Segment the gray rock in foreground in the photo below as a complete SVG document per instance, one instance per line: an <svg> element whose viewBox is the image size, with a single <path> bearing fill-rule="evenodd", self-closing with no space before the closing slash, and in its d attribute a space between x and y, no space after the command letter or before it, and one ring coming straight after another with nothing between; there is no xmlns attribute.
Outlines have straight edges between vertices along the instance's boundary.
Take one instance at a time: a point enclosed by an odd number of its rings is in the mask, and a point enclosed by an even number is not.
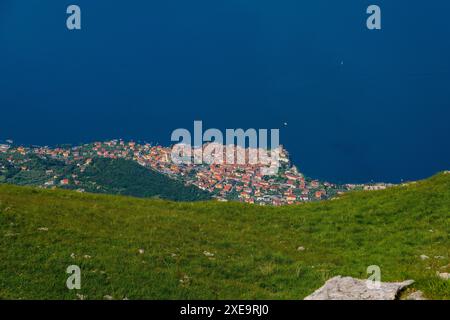
<svg viewBox="0 0 450 320"><path fill-rule="evenodd" d="M409 280L402 282L389 283L387 282L380 282L380 289L372 289L368 287L367 280L361 280L350 277L345 277L337 276L330 279L320 288L310 295L305 298L305 300L395 300L401 291L414 282L413 280Z"/></svg>

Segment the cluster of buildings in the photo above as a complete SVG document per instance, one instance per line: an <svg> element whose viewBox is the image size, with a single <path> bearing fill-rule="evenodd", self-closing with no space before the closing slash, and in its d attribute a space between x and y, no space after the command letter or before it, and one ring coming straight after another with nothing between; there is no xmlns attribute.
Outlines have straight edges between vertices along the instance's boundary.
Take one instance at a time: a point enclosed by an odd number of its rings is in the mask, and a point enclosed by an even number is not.
<svg viewBox="0 0 450 320"><path fill-rule="evenodd" d="M0 145L0 154L9 155L9 161L18 161L14 154L24 157L28 154L33 154L43 158L57 159L66 163L77 165L82 171L97 157L132 160L143 166L182 181L187 185L194 185L203 190L211 192L214 197L222 201L232 200L263 205L283 205L331 198L340 193L352 189L365 187L361 185L339 185L306 178L290 163L287 151L280 147L278 156L279 163L276 175L264 175L264 169L268 165L244 163L238 164L233 162L225 161L218 163L174 163L171 156L172 148L144 143L128 142L121 140L102 141L77 146L45 147L27 147L4 144ZM69 179L63 179L55 183L66 185L70 183ZM252 152L246 151L247 155Z"/></svg>

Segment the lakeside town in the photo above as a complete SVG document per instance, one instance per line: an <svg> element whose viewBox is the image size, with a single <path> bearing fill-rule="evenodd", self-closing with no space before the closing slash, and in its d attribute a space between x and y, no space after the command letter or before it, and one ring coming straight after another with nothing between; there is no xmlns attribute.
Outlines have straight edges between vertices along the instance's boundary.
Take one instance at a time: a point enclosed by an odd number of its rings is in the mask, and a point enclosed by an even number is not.
<svg viewBox="0 0 450 320"><path fill-rule="evenodd" d="M171 178L181 181L186 185L192 185L211 194L213 198L222 201L237 201L254 204L275 206L330 199L338 195L351 190L375 190L384 189L391 185L382 183L376 184L346 184L340 185L309 178L304 176L290 161L288 152L281 146L279 150L279 167L276 175L265 175L263 170L266 166L247 161L243 164L225 162L208 164L184 163L174 163L171 158L172 147L115 139L107 141L90 143L77 146L64 145L52 148L47 146L26 146L16 145L10 140L0 144L0 172L6 170L6 165L13 166L19 170L24 171L31 170L27 165L30 160L30 156L36 156L42 159L56 160L68 165L76 166L82 172L90 165L95 158L122 159L133 161L150 170L154 170ZM48 179L43 183L39 183L38 187L47 188L53 188L58 187L75 189L81 192L85 191L81 186L80 182L75 174L58 174L51 170L47 170ZM242 150L235 150L235 152L244 152L247 156L253 152L249 148Z"/></svg>

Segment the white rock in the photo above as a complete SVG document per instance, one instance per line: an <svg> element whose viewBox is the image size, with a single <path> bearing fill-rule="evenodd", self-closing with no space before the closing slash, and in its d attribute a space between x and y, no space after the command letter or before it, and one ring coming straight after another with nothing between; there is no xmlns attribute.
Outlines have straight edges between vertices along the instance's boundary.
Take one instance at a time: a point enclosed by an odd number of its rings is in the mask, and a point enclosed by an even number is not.
<svg viewBox="0 0 450 320"><path fill-rule="evenodd" d="M207 251L204 251L203 254L208 257L213 257L214 255L214 254Z"/></svg>
<svg viewBox="0 0 450 320"><path fill-rule="evenodd" d="M420 254L420 259L423 260L429 259L430 258L426 255L422 254L421 256Z"/></svg>
<svg viewBox="0 0 450 320"><path fill-rule="evenodd" d="M105 295L103 298L106 300L113 300L113 297L109 295Z"/></svg>
<svg viewBox="0 0 450 320"><path fill-rule="evenodd" d="M184 283L189 283L190 278L188 277L190 276L184 275L182 279L179 280L179 282L183 284Z"/></svg>
<svg viewBox="0 0 450 320"><path fill-rule="evenodd" d="M437 276L444 280L450 280L450 273L442 273L436 272Z"/></svg>
<svg viewBox="0 0 450 320"><path fill-rule="evenodd" d="M361 280L350 277L345 277L337 276L328 280L324 285L313 293L305 298L305 300L395 300L400 292L405 288L413 283L413 280L408 280L403 282L389 283L385 282L380 283L380 288L376 289L369 288L367 284L367 280Z"/></svg>
<svg viewBox="0 0 450 320"><path fill-rule="evenodd" d="M86 296L81 294L76 294L79 300L85 300L86 298Z"/></svg>
<svg viewBox="0 0 450 320"><path fill-rule="evenodd" d="M306 249L302 246L299 246L297 249L297 251L303 251Z"/></svg>
<svg viewBox="0 0 450 320"><path fill-rule="evenodd" d="M139 254L144 254L145 252L145 250L143 249L139 249Z"/></svg>
<svg viewBox="0 0 450 320"><path fill-rule="evenodd" d="M38 231L48 231L48 228L46 227L42 227L38 228Z"/></svg>
<svg viewBox="0 0 450 320"><path fill-rule="evenodd" d="M19 235L19 233L15 233L7 232L6 234L5 232L5 237L13 237Z"/></svg>

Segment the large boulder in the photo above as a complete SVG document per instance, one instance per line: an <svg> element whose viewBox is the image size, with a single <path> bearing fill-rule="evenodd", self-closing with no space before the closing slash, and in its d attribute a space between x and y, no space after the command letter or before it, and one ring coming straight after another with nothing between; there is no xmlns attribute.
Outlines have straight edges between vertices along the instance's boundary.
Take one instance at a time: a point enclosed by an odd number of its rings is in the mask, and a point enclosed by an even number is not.
<svg viewBox="0 0 450 320"><path fill-rule="evenodd" d="M395 300L401 291L414 282L413 280L409 280L401 282L395 282L391 283L385 282L381 282L379 288L370 288L367 283L367 280L361 280L350 277L345 277L337 276L330 279L320 288L310 295L305 298L305 300Z"/></svg>

